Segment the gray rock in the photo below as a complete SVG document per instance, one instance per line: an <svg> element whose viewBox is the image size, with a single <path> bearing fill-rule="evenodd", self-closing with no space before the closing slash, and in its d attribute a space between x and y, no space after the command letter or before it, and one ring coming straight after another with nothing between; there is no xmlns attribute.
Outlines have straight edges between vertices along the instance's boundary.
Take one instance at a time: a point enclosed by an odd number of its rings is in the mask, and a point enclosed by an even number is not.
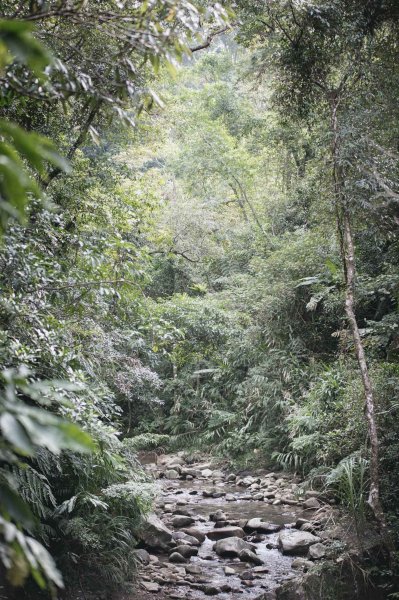
<svg viewBox="0 0 399 600"><path fill-rule="evenodd" d="M187 561L187 559L183 557L180 553L176 552L173 552L169 557L169 561L173 563L186 563Z"/></svg>
<svg viewBox="0 0 399 600"><path fill-rule="evenodd" d="M182 542L187 545L187 544L193 546L199 546L200 544L199 540L195 537L184 532L180 531L181 532L175 532L171 535L173 535L173 539Z"/></svg>
<svg viewBox="0 0 399 600"><path fill-rule="evenodd" d="M202 476L207 478L211 476L213 472L211 472L213 471L209 469L205 469L201 471L201 474Z"/></svg>
<svg viewBox="0 0 399 600"><path fill-rule="evenodd" d="M157 583L153 582L148 582L142 581L141 584L143 588L147 591L154 593L155 593L159 592L160 588L160 587Z"/></svg>
<svg viewBox="0 0 399 600"><path fill-rule="evenodd" d="M233 575L237 574L236 573L235 569L232 568L228 566L225 566L224 568L224 572L226 576Z"/></svg>
<svg viewBox="0 0 399 600"><path fill-rule="evenodd" d="M243 530L239 527L235 527L231 526L232 527L228 527L216 528L210 531L206 532L208 538L214 541L232 537L243 538L245 534Z"/></svg>
<svg viewBox="0 0 399 600"><path fill-rule="evenodd" d="M320 508L321 504L320 503L317 499L312 497L303 502L303 507L309 509L316 509Z"/></svg>
<svg viewBox="0 0 399 600"><path fill-rule="evenodd" d="M232 494L226 494L225 500L227 501L225 502L233 502L237 500L236 497Z"/></svg>
<svg viewBox="0 0 399 600"><path fill-rule="evenodd" d="M288 530L280 533L278 540L278 543L280 548L284 554L303 554L307 552L310 546L320 541L320 538L317 537L310 533L294 530Z"/></svg>
<svg viewBox="0 0 399 600"><path fill-rule="evenodd" d="M173 527L178 528L188 527L188 526L192 525L195 521L196 520L191 517L186 515L182 515L180 514L173 517L172 522Z"/></svg>
<svg viewBox="0 0 399 600"><path fill-rule="evenodd" d="M309 550L309 554L311 558L317 560L322 558L325 557L326 553L326 547L324 544L320 543L315 543L314 545L310 546Z"/></svg>
<svg viewBox="0 0 399 600"><path fill-rule="evenodd" d="M226 521L227 519L227 518L224 512L220 509L214 513L210 514L210 520L215 522L220 521Z"/></svg>
<svg viewBox="0 0 399 600"><path fill-rule="evenodd" d="M313 567L314 563L304 558L297 558L292 562L291 567L296 570L308 570L308 569Z"/></svg>
<svg viewBox="0 0 399 600"><path fill-rule="evenodd" d="M253 532L254 531L267 534L270 533L275 533L281 530L283 526L276 524L264 522L261 518L253 518L248 521L245 526L244 529L249 532Z"/></svg>
<svg viewBox="0 0 399 600"><path fill-rule="evenodd" d="M185 567L186 572L192 575L200 575L202 574L202 570L200 566L194 564L190 564Z"/></svg>
<svg viewBox="0 0 399 600"><path fill-rule="evenodd" d="M179 479L179 475L180 476L178 471L174 469L169 469L165 471L164 475L166 479L170 479L171 480L175 479Z"/></svg>
<svg viewBox="0 0 399 600"><path fill-rule="evenodd" d="M209 583L205 583L207 584L202 584L199 589L206 595L216 595L220 593L222 591L220 587L216 585Z"/></svg>
<svg viewBox="0 0 399 600"><path fill-rule="evenodd" d="M252 550L252 546L239 537L229 537L229 538L218 540L214 546L214 549L217 554L222 557L238 557L240 553L245 549Z"/></svg>
<svg viewBox="0 0 399 600"><path fill-rule="evenodd" d="M206 538L205 533L204 533L200 530L197 528L189 528L187 529L183 529L183 532L188 536L196 538L201 545L205 540Z"/></svg>
<svg viewBox="0 0 399 600"><path fill-rule="evenodd" d="M178 545L174 550L174 552L176 552L185 558L189 558L198 554L198 548L192 546L186 545Z"/></svg>
<svg viewBox="0 0 399 600"><path fill-rule="evenodd" d="M239 561L252 563L256 565L263 565L263 561L251 550L247 549L243 549L239 554L239 559L241 560Z"/></svg>
<svg viewBox="0 0 399 600"><path fill-rule="evenodd" d="M173 540L172 533L153 512L146 518L146 520L138 533L138 537L145 545L147 547L157 551L164 551L169 549L169 545Z"/></svg>
<svg viewBox="0 0 399 600"><path fill-rule="evenodd" d="M134 553L134 558L140 563L144 565L148 565L151 561L151 558L149 553L144 549L135 549L133 555Z"/></svg>

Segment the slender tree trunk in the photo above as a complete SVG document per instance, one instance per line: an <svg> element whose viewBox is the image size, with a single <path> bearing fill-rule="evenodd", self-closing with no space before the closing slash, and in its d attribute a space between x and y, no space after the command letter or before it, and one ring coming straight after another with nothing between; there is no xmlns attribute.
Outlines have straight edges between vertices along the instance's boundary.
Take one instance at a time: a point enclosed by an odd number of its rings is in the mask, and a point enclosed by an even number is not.
<svg viewBox="0 0 399 600"><path fill-rule="evenodd" d="M352 335L363 386L365 399L365 415L367 422L370 447L370 486L368 502L372 510L388 548L391 546L384 513L381 503L380 495L379 450L378 434L375 411L375 403L373 389L368 367L364 346L360 333L355 311L355 283L356 277L355 246L352 231L350 213L344 187L344 174L339 160L340 142L337 113L340 100L339 95L333 95L331 101L331 120L332 140L331 153L333 172L333 181L335 197L337 219L345 279L345 311Z"/></svg>
<svg viewBox="0 0 399 600"><path fill-rule="evenodd" d="M71 160L74 156L77 150L83 143L90 128L102 105L103 101L100 99L95 101L87 115L86 119L82 125L78 136L75 141L70 148L67 154L68 160ZM57 177L62 173L61 169L57 167L50 172L46 182L43 182L42 187L47 188L51 181Z"/></svg>

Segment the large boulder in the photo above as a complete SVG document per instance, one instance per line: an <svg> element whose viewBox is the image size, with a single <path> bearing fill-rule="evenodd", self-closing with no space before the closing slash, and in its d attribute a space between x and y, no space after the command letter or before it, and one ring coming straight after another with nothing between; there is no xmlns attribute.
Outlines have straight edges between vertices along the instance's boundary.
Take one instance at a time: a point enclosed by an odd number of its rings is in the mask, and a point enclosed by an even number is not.
<svg viewBox="0 0 399 600"><path fill-rule="evenodd" d="M312 534L304 531L288 530L280 533L278 540L279 547L284 554L306 554L308 551L310 546L320 541L320 539Z"/></svg>
<svg viewBox="0 0 399 600"><path fill-rule="evenodd" d="M138 535L140 539L146 547L158 551L163 551L168 550L170 545L173 540L172 533L154 513L151 513L141 527Z"/></svg>
<svg viewBox="0 0 399 600"><path fill-rule="evenodd" d="M207 537L211 540L215 541L231 537L243 538L245 534L243 530L239 527L230 526L226 527L216 528L212 530L206 532Z"/></svg>
<svg viewBox="0 0 399 600"><path fill-rule="evenodd" d="M223 539L216 542L214 549L217 554L222 557L238 557L243 550L247 549L252 551L252 546L239 537L231 537Z"/></svg>

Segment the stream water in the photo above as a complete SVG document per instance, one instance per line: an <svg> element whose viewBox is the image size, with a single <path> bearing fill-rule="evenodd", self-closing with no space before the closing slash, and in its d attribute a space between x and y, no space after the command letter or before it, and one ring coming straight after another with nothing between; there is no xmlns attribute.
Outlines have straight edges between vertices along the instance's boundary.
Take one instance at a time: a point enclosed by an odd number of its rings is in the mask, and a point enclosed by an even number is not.
<svg viewBox="0 0 399 600"><path fill-rule="evenodd" d="M190 558L186 564L171 564L168 554L159 554L153 563L143 569L144 578L148 581L158 581L163 598L188 598L197 599L204 598L208 595L217 595L221 600L239 598L243 600L258 598L274 598L273 590L284 581L299 574L291 566L295 556L283 555L277 546L279 533L247 535L244 539L254 545L256 554L262 562L262 567L243 562L238 558L221 558L214 550L214 542L207 537L198 550L198 555ZM173 531L178 532L172 525L173 517L177 514L189 515L195 520L194 527L206 535L211 530L215 530L215 524L209 516L219 510L224 512L230 524L243 527L247 520L258 517L267 522L282 526L284 528L292 528L298 518L310 519L314 511L304 510L301 505L273 504L273 500L255 500L253 491L223 480L213 482L201 478L188 481L181 480L169 481L165 479L160 481L157 513L168 528ZM221 497L206 497L213 492L222 493ZM225 567L229 568L226 575Z"/></svg>

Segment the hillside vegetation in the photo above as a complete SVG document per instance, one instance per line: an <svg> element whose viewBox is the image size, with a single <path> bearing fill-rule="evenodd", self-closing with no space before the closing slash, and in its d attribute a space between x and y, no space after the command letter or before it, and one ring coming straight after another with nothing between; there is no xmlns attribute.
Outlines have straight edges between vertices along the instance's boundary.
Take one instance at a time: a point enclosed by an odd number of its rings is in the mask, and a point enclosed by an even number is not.
<svg viewBox="0 0 399 600"><path fill-rule="evenodd" d="M238 1L230 8L170 0L147 2L50 2L3 3L0 25L0 200L1 248L0 553L5 596L56 597L61 588L95 582L100 586L119 587L133 574L137 527L153 502L154 487L136 457L141 450L174 451L212 455L237 469L257 467L295 471L321 487L329 486L358 522L376 522L390 558L383 574L393 600L399 538L398 502L399 392L399 162L399 9L395 0Z"/></svg>

